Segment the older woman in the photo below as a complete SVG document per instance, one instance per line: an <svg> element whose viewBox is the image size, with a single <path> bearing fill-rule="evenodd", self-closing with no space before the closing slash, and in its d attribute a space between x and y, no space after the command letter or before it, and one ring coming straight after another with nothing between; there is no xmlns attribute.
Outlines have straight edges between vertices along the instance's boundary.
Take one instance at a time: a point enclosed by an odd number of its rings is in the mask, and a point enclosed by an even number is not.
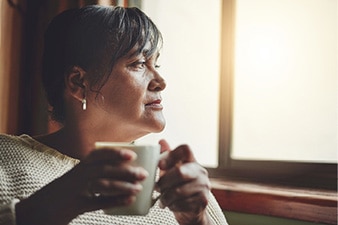
<svg viewBox="0 0 338 225"><path fill-rule="evenodd" d="M129 8L94 6L65 11L53 20L46 32L43 62L43 82L49 102L52 108L52 118L63 124L63 128L54 133L36 137L25 135L18 136L0 135L0 224L50 224L195 224L226 224L225 218L210 191L210 185L206 170L197 163L189 147L184 145L172 150L164 140L160 141L162 152L166 152L158 164L162 174L156 184L156 191L161 193L161 197L146 216L114 216L104 214L101 209L130 205L142 188L141 183L148 174L144 169L125 165L136 158L134 152L124 149L114 151L106 150L93 150L95 141L131 142L151 132L160 132L165 126L161 102L161 91L165 89L166 83L157 70L157 61L162 42L161 34L151 20L137 8ZM94 191L103 195L92 195Z"/></svg>

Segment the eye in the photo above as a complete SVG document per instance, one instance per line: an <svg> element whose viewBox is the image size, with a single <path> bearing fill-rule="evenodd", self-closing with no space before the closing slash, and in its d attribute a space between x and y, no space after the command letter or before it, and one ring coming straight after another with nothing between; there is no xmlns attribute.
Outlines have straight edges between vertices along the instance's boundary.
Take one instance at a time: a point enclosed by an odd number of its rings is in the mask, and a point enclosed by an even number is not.
<svg viewBox="0 0 338 225"><path fill-rule="evenodd" d="M141 70L145 69L146 65L146 61L144 60L140 60L136 61L130 64L129 67L133 70Z"/></svg>

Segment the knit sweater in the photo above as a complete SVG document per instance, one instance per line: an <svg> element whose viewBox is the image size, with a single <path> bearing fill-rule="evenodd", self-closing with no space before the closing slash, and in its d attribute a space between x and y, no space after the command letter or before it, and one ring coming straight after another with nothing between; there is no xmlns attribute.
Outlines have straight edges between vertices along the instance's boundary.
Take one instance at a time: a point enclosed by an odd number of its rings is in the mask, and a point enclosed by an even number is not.
<svg viewBox="0 0 338 225"><path fill-rule="evenodd" d="M15 225L15 204L31 195L52 181L61 176L78 164L79 160L67 156L39 142L27 135L13 136L2 134L0 137L0 225ZM172 212L168 209L161 209L157 201L146 216L117 216L107 215L101 210L85 213L77 217L71 221L70 225L82 225L86 224L95 225L124 225L173 225L178 224ZM209 203L206 210L213 221L215 225L225 225L227 224L223 214L214 197L210 192Z"/></svg>

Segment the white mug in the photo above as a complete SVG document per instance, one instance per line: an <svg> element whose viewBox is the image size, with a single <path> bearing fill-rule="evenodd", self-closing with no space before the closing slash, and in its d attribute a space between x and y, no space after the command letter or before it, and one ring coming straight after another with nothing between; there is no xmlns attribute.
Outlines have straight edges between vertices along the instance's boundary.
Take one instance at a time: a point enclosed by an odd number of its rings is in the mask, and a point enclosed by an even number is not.
<svg viewBox="0 0 338 225"><path fill-rule="evenodd" d="M154 187L156 174L156 170L158 163L160 155L160 145L140 145L121 142L95 142L95 149L123 148L128 149L133 151L138 155L135 161L131 162L131 165L141 167L145 169L150 174L142 183L143 189L136 196L136 201L128 206L116 207L107 209L103 209L105 213L111 215L146 215L151 207L153 203L152 199L152 195Z"/></svg>

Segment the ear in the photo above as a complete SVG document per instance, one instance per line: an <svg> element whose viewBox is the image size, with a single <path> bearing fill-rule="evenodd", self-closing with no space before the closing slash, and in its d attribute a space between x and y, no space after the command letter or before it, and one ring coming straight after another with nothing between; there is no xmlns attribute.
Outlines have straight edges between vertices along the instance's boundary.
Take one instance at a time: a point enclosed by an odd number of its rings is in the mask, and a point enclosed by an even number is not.
<svg viewBox="0 0 338 225"><path fill-rule="evenodd" d="M86 94L86 90L88 85L86 80L85 79L86 75L86 71L84 71L81 67L77 66L73 66L69 71L65 78L66 91L67 89L68 91L68 93L76 99L80 101L85 98Z"/></svg>

